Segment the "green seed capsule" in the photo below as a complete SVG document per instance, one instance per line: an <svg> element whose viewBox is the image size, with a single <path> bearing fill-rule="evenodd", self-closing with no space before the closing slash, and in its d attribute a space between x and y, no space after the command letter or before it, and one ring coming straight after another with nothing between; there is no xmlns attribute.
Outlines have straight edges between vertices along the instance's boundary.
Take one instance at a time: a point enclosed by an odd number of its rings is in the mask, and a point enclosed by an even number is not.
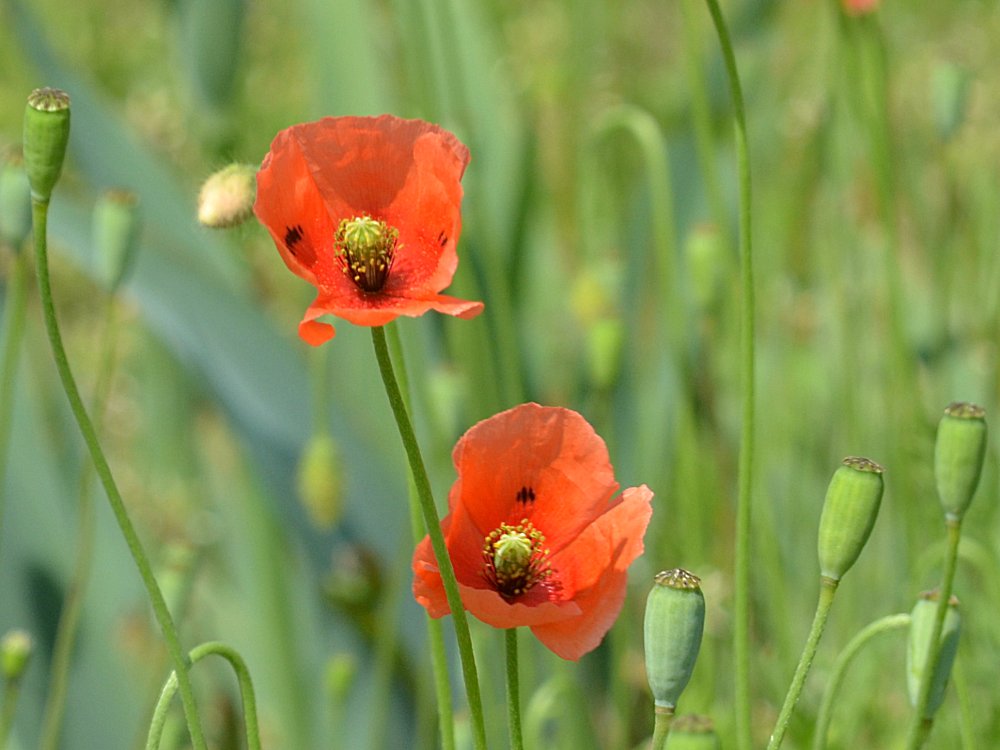
<svg viewBox="0 0 1000 750"><path fill-rule="evenodd" d="M931 78L931 101L935 124L940 138L944 141L950 140L960 128L966 117L971 78L969 71L954 63L942 62L933 67Z"/></svg>
<svg viewBox="0 0 1000 750"><path fill-rule="evenodd" d="M937 591L922 593L912 612L906 655L907 685L911 705L916 705L929 647L939 596ZM947 684L957 651L961 624L957 598L952 596L949 601L941 635L940 648L936 667L933 672L930 696L923 719L931 719L942 704Z"/></svg>
<svg viewBox="0 0 1000 750"><path fill-rule="evenodd" d="M305 449L298 468L298 486L300 498L313 524L323 530L329 530L337 523L342 513L342 473L339 452L332 437L324 433L318 433L311 438Z"/></svg>
<svg viewBox="0 0 1000 750"><path fill-rule="evenodd" d="M23 156L19 150L10 149L4 156L3 162L0 166L0 243L7 245L17 251L21 248L31 229L31 199L30 188L24 168Z"/></svg>
<svg viewBox="0 0 1000 750"><path fill-rule="evenodd" d="M108 190L101 195L95 205L93 217L93 232L99 276L112 291L116 290L127 275L131 268L137 246L138 226L136 211L137 198L134 193L124 190Z"/></svg>
<svg viewBox="0 0 1000 750"><path fill-rule="evenodd" d="M23 136L23 151L25 167L31 189L32 197L36 200L47 203L61 173L70 129L70 98L64 91L51 88L41 88L33 91L29 97L25 112Z"/></svg>
<svg viewBox="0 0 1000 750"><path fill-rule="evenodd" d="M677 717L673 722L666 743L666 750L721 750L721 742L714 728L714 723L710 717L694 714L685 714Z"/></svg>
<svg viewBox="0 0 1000 750"><path fill-rule="evenodd" d="M656 707L674 707L691 677L700 647L704 627L705 605L699 578L681 568L657 573L655 583L647 598L644 626L644 642L647 676Z"/></svg>
<svg viewBox="0 0 1000 750"><path fill-rule="evenodd" d="M11 682L19 680L24 674L33 651L33 642L31 636L23 630L16 629L7 632L0 641L0 672L6 681Z"/></svg>
<svg viewBox="0 0 1000 750"><path fill-rule="evenodd" d="M935 451L935 477L939 499L947 517L960 520L970 504L980 478L985 452L987 433L984 409L973 404L955 402L947 407L938 427Z"/></svg>
<svg viewBox="0 0 1000 750"><path fill-rule="evenodd" d="M818 553L821 575L837 582L853 566L870 535L878 513L883 492L883 468L869 459L858 457L847 457L834 474L828 488L820 520L818 538Z"/></svg>

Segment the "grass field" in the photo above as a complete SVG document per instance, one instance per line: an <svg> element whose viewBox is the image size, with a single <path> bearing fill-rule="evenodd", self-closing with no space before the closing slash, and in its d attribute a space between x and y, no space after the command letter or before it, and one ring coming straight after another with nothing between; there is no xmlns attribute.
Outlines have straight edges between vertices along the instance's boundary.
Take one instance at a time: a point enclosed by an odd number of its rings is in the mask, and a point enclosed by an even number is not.
<svg viewBox="0 0 1000 750"><path fill-rule="evenodd" d="M69 357L87 402L101 401L100 439L187 649L216 639L239 649L253 676L265 748L440 747L424 611L413 599L406 462L365 330L340 320L335 340L313 350L295 332L313 289L286 271L269 235L255 220L227 232L198 226L195 203L201 181L231 161L259 164L279 129L325 116L391 113L441 124L468 145L458 270L447 294L485 302L485 313L469 321L433 314L394 323L405 357L414 419L439 509L454 479L451 446L475 422L527 400L576 409L604 436L621 486L647 485L656 493L644 553L631 568L626 606L602 645L577 663L562 661L524 632L521 638L521 699L527 748L633 748L651 735L654 717L643 665L643 605L656 571L681 566L700 576L707 606L704 643L679 711L710 715L726 748L740 746L734 662L736 518L746 393L738 149L726 69L709 12L700 1L404 0L135 0L0 0L0 147L19 144L26 96L39 85L61 87L73 98L67 162L49 213L52 283ZM723 2L745 99L752 187L755 377L750 554L750 688L753 747L766 745L807 634L817 596L816 530L828 482L844 456L867 456L885 467L885 497L871 540L842 585L784 746L812 747L820 703L839 652L867 623L912 609L919 593L940 583L946 539L934 478L935 429L947 403L974 401L994 420L1000 395L1000 69L995 65L1000 7L988 0L884 0L873 14L849 16L836 0ZM52 362L33 282L12 387L0 517L0 632L25 628L36 647L21 687L8 748L40 748L57 627L77 570L85 570L85 589L69 670L61 748L141 748L170 663L139 577L92 470ZM965 518L954 587L964 619L956 666L927 747L985 749L1000 745L1000 581L997 450L990 442L976 499ZM847 674L830 727L828 747L901 748L911 719L905 672L906 629L896 629L866 646ZM110 295L91 226L93 205L108 187L134 191L141 228L134 267L122 288ZM205 660L191 674L211 747L244 748L239 692L223 661ZM502 633L472 621L490 747L507 747ZM310 436L328 430L336 443L323 520L303 504L295 477ZM460 747L472 747L450 617L445 619ZM178 700L160 747L189 747ZM16 255L3 249L5 341ZM82 569L78 549L93 513L93 556Z"/></svg>

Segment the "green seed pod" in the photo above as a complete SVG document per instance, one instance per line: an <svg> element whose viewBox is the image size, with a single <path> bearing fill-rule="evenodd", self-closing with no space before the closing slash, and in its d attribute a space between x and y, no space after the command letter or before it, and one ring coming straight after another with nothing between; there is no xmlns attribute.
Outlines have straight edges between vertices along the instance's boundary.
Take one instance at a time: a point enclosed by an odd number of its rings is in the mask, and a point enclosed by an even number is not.
<svg viewBox="0 0 1000 750"><path fill-rule="evenodd" d="M203 184L198 199L198 221L204 226L211 228L229 228L243 223L251 216L256 196L256 168L251 165L234 163L212 174Z"/></svg>
<svg viewBox="0 0 1000 750"><path fill-rule="evenodd" d="M186 66L194 91L202 104L218 109L231 99L242 43L242 32L247 0L181 0L179 4L182 59Z"/></svg>
<svg viewBox="0 0 1000 750"><path fill-rule="evenodd" d="M965 119L967 107L970 76L966 69L954 63L944 62L935 65L931 77L931 101L935 124L940 138L944 141L949 141L961 126Z"/></svg>
<svg viewBox="0 0 1000 750"><path fill-rule="evenodd" d="M916 706L931 638L939 597L937 590L921 594L912 612L906 656L907 687L911 705ZM941 635L939 653L936 667L933 672L930 696L923 719L931 719L942 704L947 684L957 651L961 624L957 598L952 596L949 601Z"/></svg>
<svg viewBox="0 0 1000 750"><path fill-rule="evenodd" d="M31 211L31 196L30 187L24 168L23 157L19 149L10 149L4 156L0 169L0 243L7 245L17 251L21 249L31 229L32 222Z"/></svg>
<svg viewBox="0 0 1000 750"><path fill-rule="evenodd" d="M137 197L131 191L114 189L103 192L94 207L93 222L93 232L98 274L111 291L116 291L131 269L137 246L138 226L136 211Z"/></svg>
<svg viewBox="0 0 1000 750"><path fill-rule="evenodd" d="M947 517L956 520L962 517L970 504L980 478L985 452L987 432L984 409L973 404L956 402L947 407L938 427L935 451L935 477L939 499Z"/></svg>
<svg viewBox="0 0 1000 750"><path fill-rule="evenodd" d="M7 632L0 641L0 672L6 681L11 682L19 680L24 674L33 651L33 642L31 636L25 631L16 629Z"/></svg>
<svg viewBox="0 0 1000 750"><path fill-rule="evenodd" d="M587 360L591 379L596 387L604 389L612 387L620 374L625 337L625 325L618 317L610 317L593 322L586 330Z"/></svg>
<svg viewBox="0 0 1000 750"><path fill-rule="evenodd" d="M339 452L332 437L325 433L316 433L309 441L301 458L298 468L298 487L300 499L314 525L319 529L326 530L332 529L342 515L342 470Z"/></svg>
<svg viewBox="0 0 1000 750"><path fill-rule="evenodd" d="M732 269L731 258L726 246L726 241L716 226L712 224L702 224L694 227L685 240L684 250L691 281L691 295L696 310L703 315L716 309L721 301L725 282Z"/></svg>
<svg viewBox="0 0 1000 750"><path fill-rule="evenodd" d="M847 457L833 475L828 488L819 524L818 543L818 555L821 575L837 582L853 566L870 535L878 513L883 492L882 467L869 459L858 457Z"/></svg>
<svg viewBox="0 0 1000 750"><path fill-rule="evenodd" d="M23 152L25 167L31 189L32 198L47 203L61 173L70 130L70 98L64 91L51 88L41 88L33 91L29 97L25 112L23 136Z"/></svg>
<svg viewBox="0 0 1000 750"><path fill-rule="evenodd" d="M345 703L352 689L356 684L359 668L356 657L352 654L347 652L340 652L330 657L326 664L325 675L326 686L334 705L339 706Z"/></svg>
<svg viewBox="0 0 1000 750"><path fill-rule="evenodd" d="M655 583L647 598L644 626L644 640L646 671L655 705L659 708L673 708L690 680L699 651L704 627L705 603L700 587L700 579L682 568L657 573Z"/></svg>
<svg viewBox="0 0 1000 750"><path fill-rule="evenodd" d="M714 728L714 723L710 717L694 714L687 714L676 717L673 722L665 746L667 750L721 750L721 742Z"/></svg>

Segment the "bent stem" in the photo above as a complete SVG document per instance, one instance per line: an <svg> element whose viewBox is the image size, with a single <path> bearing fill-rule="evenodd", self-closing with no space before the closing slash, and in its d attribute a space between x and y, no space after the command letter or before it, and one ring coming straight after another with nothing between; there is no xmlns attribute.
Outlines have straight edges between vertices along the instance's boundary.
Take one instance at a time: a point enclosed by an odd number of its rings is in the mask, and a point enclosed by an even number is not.
<svg viewBox="0 0 1000 750"><path fill-rule="evenodd" d="M224 658L231 666L237 679L241 696L248 750L261 750L255 694L250 674L244 660L236 650L222 642L208 642L193 648L188 656L192 665L209 655L214 654ZM155 750L159 748L170 704L178 688L178 676L176 671L171 673L164 685L154 711L146 744L146 750Z"/></svg>
<svg viewBox="0 0 1000 750"><path fill-rule="evenodd" d="M826 739L837 695L846 673L847 669L861 649L882 633L909 627L911 619L909 612L884 617L871 623L855 635L838 656L824 693L817 718L813 744L813 750L826 750Z"/></svg>
<svg viewBox="0 0 1000 750"><path fill-rule="evenodd" d="M418 443L393 368L383 327L371 327L371 333L377 361L390 405L408 458L411 476L415 485L423 517L442 579L448 603L453 619L471 717L474 745L479 750L486 749L485 722L470 631L451 560L446 547L430 485Z"/></svg>
<svg viewBox="0 0 1000 750"><path fill-rule="evenodd" d="M523 750L523 741L520 711L519 692L517 628L506 628L505 633L505 642L507 683L506 692L510 746L512 750Z"/></svg>
<svg viewBox="0 0 1000 750"><path fill-rule="evenodd" d="M749 619L751 494L754 445L754 397L755 385L754 362L754 344L755 312L752 253L751 210L751 182L748 140L742 91L729 34L717 0L706 0L718 35L726 67L734 113L735 138L739 174L741 286L740 366L742 390L742 425L739 458L735 550L734 595L734 671L737 735L737 745L740 750L749 750L751 743L751 714L749 653L750 648Z"/></svg>
<svg viewBox="0 0 1000 750"><path fill-rule="evenodd" d="M3 489L6 485L7 455L10 441L14 383L21 350L21 341L23 336L30 255L22 249L15 249L4 307L3 324L3 340L2 361L0 361L0 539L2 539L4 494Z"/></svg>
<svg viewBox="0 0 1000 750"><path fill-rule="evenodd" d="M776 750L781 746L790 718L800 696L825 626L838 584L838 582L822 575L819 597L811 629L771 737L767 750Z"/></svg>
<svg viewBox="0 0 1000 750"><path fill-rule="evenodd" d="M49 690L43 716L40 749L54 750L58 747L65 707L72 653L92 566L95 534L95 520L91 466L85 464L81 469L78 485L78 514L77 547L73 575L64 606L60 615L53 651ZM92 401L96 430L100 430L112 380L116 342L115 325L116 298L111 294L107 300L100 367Z"/></svg>
<svg viewBox="0 0 1000 750"><path fill-rule="evenodd" d="M47 201L32 200L33 229L38 281L46 328L57 370L69 403L117 521L141 577L175 669L190 735L195 750L207 750L196 703L188 672L188 665L181 647L176 627L154 575L148 558L131 521L75 382L67 357L56 317L49 274L47 251Z"/></svg>
<svg viewBox="0 0 1000 750"><path fill-rule="evenodd" d="M944 567L935 616L931 632L919 690L917 696L905 746L909 750L916 750L924 745L933 727L933 716L925 717L929 702L934 673L940 653L941 637L957 564L958 551L961 534L961 517L946 517L947 547Z"/></svg>

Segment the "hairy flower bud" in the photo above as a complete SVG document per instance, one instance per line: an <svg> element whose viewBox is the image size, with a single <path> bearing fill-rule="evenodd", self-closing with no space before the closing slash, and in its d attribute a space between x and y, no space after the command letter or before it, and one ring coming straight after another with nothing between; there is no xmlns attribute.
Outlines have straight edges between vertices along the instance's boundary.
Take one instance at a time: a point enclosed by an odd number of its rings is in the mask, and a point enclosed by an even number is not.
<svg viewBox="0 0 1000 750"><path fill-rule="evenodd" d="M23 145L24 161L33 199L48 202L61 173L70 129L70 98L64 91L51 88L41 88L33 91L29 97L24 116Z"/></svg>
<svg viewBox="0 0 1000 750"><path fill-rule="evenodd" d="M25 630L15 629L6 633L0 641L0 673L6 681L12 682L20 679L24 674L33 651L33 642L31 637Z"/></svg>
<svg viewBox="0 0 1000 750"><path fill-rule="evenodd" d="M935 449L934 471L939 499L947 517L960 520L970 504L980 478L985 453L987 430L985 419L985 410L973 404L955 402L947 407L939 424Z"/></svg>
<svg viewBox="0 0 1000 750"><path fill-rule="evenodd" d="M314 525L319 529L328 530L334 527L341 516L343 508L342 495L343 474L339 452L332 437L325 433L317 433L311 438L306 446L298 467L297 483L300 499Z"/></svg>
<svg viewBox="0 0 1000 750"><path fill-rule="evenodd" d="M700 579L682 568L658 573L647 600L644 624L644 646L647 677L657 708L673 708L690 680L699 651L704 627L705 603L700 587Z"/></svg>
<svg viewBox="0 0 1000 750"><path fill-rule="evenodd" d="M870 535L878 513L883 492L882 467L866 458L850 457L844 459L830 481L820 520L818 538L818 555L821 574L825 577L837 582L853 566Z"/></svg>
<svg viewBox="0 0 1000 750"><path fill-rule="evenodd" d="M911 614L911 621L906 654L907 687L911 704L916 706L927 660L939 597L938 592L934 591L921 594ZM932 673L930 698L923 718L928 719L932 718L943 701L947 684L957 651L961 625L961 619L958 607L958 600L953 596L949 600L941 636L937 662Z"/></svg>
<svg viewBox="0 0 1000 750"><path fill-rule="evenodd" d="M203 225L210 228L229 228L243 223L252 215L254 202L256 197L255 167L244 164L232 164L212 174L203 184L198 199L198 221Z"/></svg>

